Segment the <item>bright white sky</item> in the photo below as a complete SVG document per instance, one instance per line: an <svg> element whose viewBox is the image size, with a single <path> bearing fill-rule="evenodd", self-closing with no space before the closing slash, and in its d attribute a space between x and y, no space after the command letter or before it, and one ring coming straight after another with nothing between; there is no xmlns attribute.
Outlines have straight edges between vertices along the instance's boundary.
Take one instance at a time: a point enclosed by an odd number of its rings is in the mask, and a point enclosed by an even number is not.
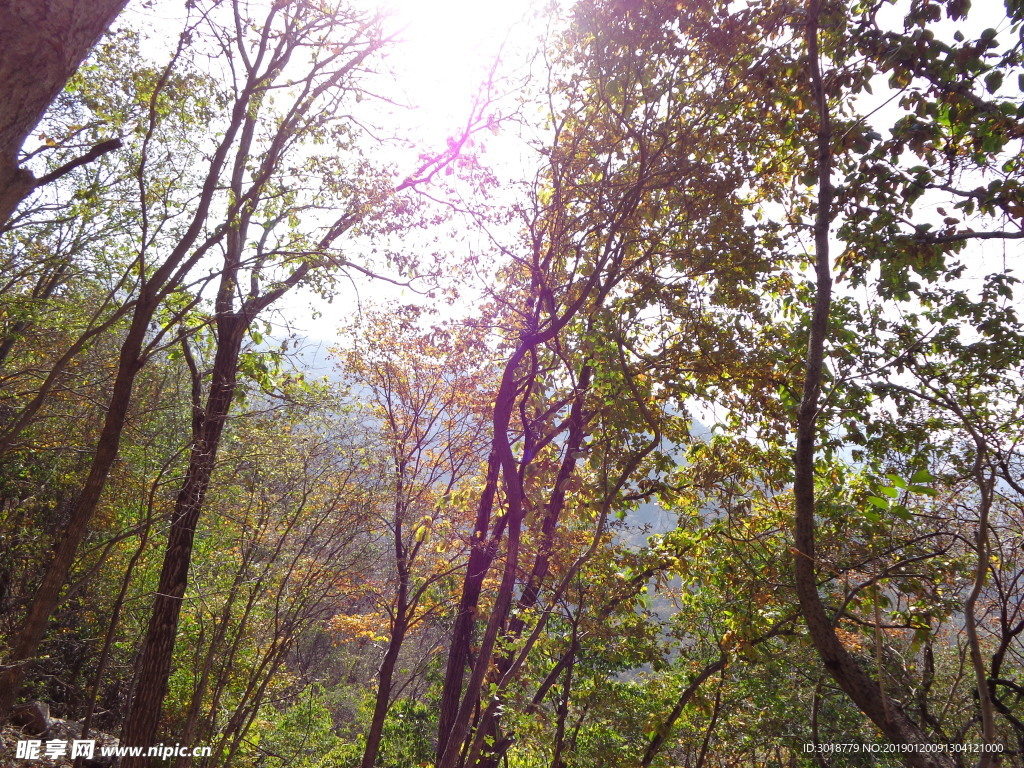
<svg viewBox="0 0 1024 768"><path fill-rule="evenodd" d="M515 46L528 32L528 11L531 0L507 0L497 3L482 3L477 0L381 0L380 4L389 14L388 31L393 32L398 40L387 55L388 66L395 72L398 89L416 110L404 118L412 125L423 130L422 138L428 140L440 134L442 139L456 131L465 121L472 98L504 45ZM362 0L369 6L372 0Z"/></svg>
<svg viewBox="0 0 1024 768"><path fill-rule="evenodd" d="M398 102L393 108L385 105L381 120L385 134L417 143L417 152L438 152L446 148L446 139L460 135L467 124L476 97L499 56L503 62L503 69L514 68L537 33L531 12L536 0L505 0L496 4L469 0L353 0L368 9L381 9L386 13L385 32L396 40L385 52L384 65L394 79L381 84L381 95ZM298 291L282 300L281 312L295 331L322 347L315 355L315 365L325 364L326 346L337 343L337 329L352 322L362 303L413 302L421 300L413 292L355 276L358 294L352 286L340 285L340 295L328 306L305 291ZM501 143L485 131L491 163L502 151L491 145ZM416 153L396 153L399 166L414 165ZM450 244L455 253L472 247L465 240ZM308 319L313 307L321 316L313 322ZM408 247L419 247L413 237Z"/></svg>

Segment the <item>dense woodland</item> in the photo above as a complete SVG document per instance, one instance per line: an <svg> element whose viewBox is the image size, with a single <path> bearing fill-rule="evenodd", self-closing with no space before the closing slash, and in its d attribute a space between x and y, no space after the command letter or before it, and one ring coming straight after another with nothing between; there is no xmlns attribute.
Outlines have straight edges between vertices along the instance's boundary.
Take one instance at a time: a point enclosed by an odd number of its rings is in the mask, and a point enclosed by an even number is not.
<svg viewBox="0 0 1024 768"><path fill-rule="evenodd" d="M154 30L120 0L16 3L0 1L0 720L19 702L45 701L54 715L133 744L211 745L212 757L155 763L225 768L482 768L1024 765L1024 344L1017 265L1024 233L1024 4L956 0L580 0L535 11L530 51L509 48L496 58L460 128L440 147L382 130L383 108L396 102L386 56L401 45L378 13L328 0L201 0L150 2L172 26ZM310 315L331 301L347 313L327 374L309 367ZM855 753L807 751L805 744L861 744ZM374 286L399 283L405 297L374 301Z"/></svg>

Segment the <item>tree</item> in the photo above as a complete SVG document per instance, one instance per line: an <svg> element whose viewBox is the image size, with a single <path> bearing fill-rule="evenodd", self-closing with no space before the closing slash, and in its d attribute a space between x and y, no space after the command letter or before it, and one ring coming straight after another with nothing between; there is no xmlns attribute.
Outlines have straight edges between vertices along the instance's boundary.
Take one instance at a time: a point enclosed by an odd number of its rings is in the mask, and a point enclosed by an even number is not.
<svg viewBox="0 0 1024 768"><path fill-rule="evenodd" d="M216 347L205 405L200 414L186 474L177 498L152 614L140 655L133 699L121 736L125 744L153 743L170 672L181 604L186 589L194 539L242 363L242 344L257 317L290 289L335 263L329 251L339 237L364 219L374 193L350 179L351 188L339 179L334 182L352 196L339 202L347 209L316 241L287 227L305 205L319 206L325 192L329 200L333 189L315 190L307 201L301 191L289 189L278 174L287 155L315 136L341 138L349 128L330 119L352 88L353 75L382 44L373 19L348 10L271 7L263 20L248 20L237 3L223 19L213 12L207 18L226 64L237 75L233 86L249 98L232 106L230 123L237 136L232 164L226 175L229 186L229 220L219 241L222 259L214 308ZM340 161L312 160L324 170L337 171ZM270 92L285 97L283 107L271 107ZM301 77L289 67L307 66ZM253 165L250 160L254 155L263 158Z"/></svg>
<svg viewBox="0 0 1024 768"><path fill-rule="evenodd" d="M121 305L117 315L130 317L118 356L117 371L89 473L74 505L68 527L12 647L13 664L4 673L0 694L0 710L6 712L14 698L27 661L38 645L99 500L118 449L137 374L155 349L172 336L201 300L201 294L184 289L193 280L197 287L219 276L221 285L215 310L222 355L210 396L210 417L204 420L207 449L216 443L233 393L240 345L256 314L316 270L334 264L325 249L364 217L363 200L348 199L349 208L315 241L301 235L275 234L301 211L316 209L322 197L351 192L342 185L313 192L311 199L300 185L287 192L282 185L287 174L300 172L285 163L304 136L329 134L335 127L323 113L311 113L312 107L344 97L349 77L381 43L371 37L361 37L357 29L372 30L372 21L329 15L304 27L302 15L272 7L263 34L250 41L212 41L224 55L243 64L232 93L203 102L209 119L224 119L224 130L213 148L212 160L196 181L199 193L189 201L183 221L168 224L143 215L135 262L124 277L134 297ZM147 166L164 129L176 128L168 101L178 89L210 85L186 63L206 41L192 38L196 25L221 23L220 19L200 15L198 22L188 21L171 61L150 87L148 121L143 131L136 177L144 210L152 199ZM290 57L325 34L348 24L357 28L350 44L311 63L308 80L299 81L291 91L292 103L278 112L270 103L268 93ZM216 249L223 250L224 270L211 276L193 272ZM193 481L203 487L214 455L193 451L202 468ZM52 386L59 369L53 369L26 414L31 415ZM244 269L248 270L249 293L235 308L231 307ZM163 191L155 197L166 213L178 212L171 192ZM255 227L264 228L253 255L246 255L247 234ZM272 108L281 121L271 126L255 117ZM179 177L185 195L195 194L188 171ZM249 164L249 153L258 145L266 150L259 163ZM207 150L201 139L191 144L194 156ZM270 35L276 23L288 32L279 39ZM233 30L235 17L231 13L220 30ZM109 322L91 331L91 336L109 326ZM152 333L153 319L159 318L159 329ZM320 168L327 173L337 169L329 164ZM332 135L344 141L344 132Z"/></svg>
<svg viewBox="0 0 1024 768"><path fill-rule="evenodd" d="M496 738L503 689L518 673L565 587L605 541L607 519L658 492L660 475L669 465L668 446L684 441L689 423L654 392L663 380L654 372L726 361L744 337L739 319L750 306L741 286L762 268L757 247L745 230L738 191L749 155L732 143L729 83L705 60L706 50L681 48L678 60L654 59L645 67L647 43L675 48L674 39L656 33L646 40L619 7L589 2L574 9L575 25L560 44L561 66L552 73L552 136L524 223L525 243L509 250L508 292L498 297L507 313L503 344L509 353L493 404L493 443L447 663L438 736L438 766L495 764L511 740ZM653 334L645 310L657 306L659 293L700 296L711 307L728 304L735 323L715 334L716 309L687 318L694 327L726 342L722 356L701 355L699 335ZM747 250L750 256L732 265L732 283L716 295L710 276L716 252L733 247ZM589 536L572 554L559 550L558 534L568 519L590 514ZM493 568L500 581L489 606L480 605L481 587ZM474 660L469 663L474 623L486 609ZM701 87L682 89L677 85L693 76ZM483 708L473 735L469 729L477 706Z"/></svg>
<svg viewBox="0 0 1024 768"><path fill-rule="evenodd" d="M832 128L830 99L836 98L822 71L818 37L821 5L811 5L806 23L807 67L817 113L817 146L813 164L817 177L814 226L815 301L809 324L810 336L796 432L795 479L795 571L798 591L808 629L828 671L855 703L890 738L899 743L927 744L928 736L886 692L881 680L873 681L841 644L818 592L815 541L815 448L821 411L819 402L825 381L826 346L829 340L832 284L829 236L834 214L832 172L837 133ZM1014 237L1013 233L954 232L955 221L948 218L944 234L930 235L931 225L915 225L913 239L895 234L901 214L915 218L914 204L927 187L959 194L954 185L959 163L950 161L945 179L934 184L933 177L941 174L935 153L941 146L950 158L962 142L975 142L974 160L986 165L992 162L985 151L998 152L1011 125L1000 122L1008 111L996 105L987 108L975 101L962 120L949 120L949 132L940 129L926 137L911 135L919 124L915 116L902 117L893 130L893 142L920 156L928 165L912 169L915 180L905 195L906 206L898 213L888 210L870 230L887 229L898 245L909 249L902 262L930 281L943 272L943 246L977 237ZM972 67L950 69L947 64L955 49L937 40L927 27L941 17L941 5L911 9L904 28L915 31L912 37L880 32L870 13L860 24L853 48L877 56L882 45L919 46L925 52L920 65L893 63L891 85L907 92L900 105L905 109L917 108L927 114L941 111L940 103L971 98L961 79ZM993 714L978 641L975 608L989 569L987 547L992 481L983 471L987 449L979 433L968 427L975 437L975 474L980 507L976 541L977 562L974 582L965 601L965 627L976 676L981 736L987 746L996 744ZM859 167L870 169L863 175L851 174L853 194L846 192L846 199L870 206L890 203L879 187L858 186L865 178L888 172L891 167L877 153ZM903 299L918 288L898 266L890 265L882 270L881 292ZM953 765L952 757L911 752L906 758L910 765ZM961 55L975 56L991 47L994 33L985 32L978 41L961 46ZM989 92L997 90L1003 76L999 68L1016 59L1012 53L990 69L986 85ZM935 102L910 85L918 75L939 91L940 98ZM841 230L848 236L866 222L862 208ZM848 49L840 42L827 50L839 67L843 65ZM872 260L880 256L868 247L852 249L843 258L860 261L853 253ZM958 19L967 9L951 3L945 8L950 16ZM979 765L989 765L994 755L986 751ZM893 271L901 272L902 284L893 281ZM989 69L979 57L978 67Z"/></svg>
<svg viewBox="0 0 1024 768"><path fill-rule="evenodd" d="M1023 62L1018 2L994 28L969 36L971 8L958 0L917 0L904 4L581 0L556 21L542 51L541 122L532 181L499 189L478 155L461 156L482 114L478 104L464 133L406 178L375 165L352 104L368 93L360 76L384 43L376 19L320 3L192 2L169 64L154 68L125 30L101 46L39 125L48 148L29 161L47 184L7 231L0 286L0 598L6 607L2 705L25 679L67 711L105 699L116 721L131 678L132 637L144 634L123 742L149 745L161 729L216 747L211 763L240 766L421 763L431 751L439 768L521 765L827 765L802 745L844 741L898 744L887 763L945 767L966 762L942 744L979 744L979 768L1024 752L1021 562L1023 330L1010 250L1021 237L1021 95L1011 85ZM416 218L402 192L451 177L474 199L442 201L474 219L496 262L469 255L466 266L488 273L485 297L468 320L430 327L426 311L398 305L370 315L339 354L350 389L347 417L329 415L315 389L283 374L269 313L300 286L330 297L337 276L378 274L362 244L408 276L429 247L421 240L384 244ZM79 162L111 129L123 137L122 151ZM156 591L149 616L131 610Z"/></svg>
<svg viewBox="0 0 1024 768"><path fill-rule="evenodd" d="M462 557L464 546L459 540L465 527L461 502L483 459L481 453L487 421L481 406L481 394L489 380L484 347L472 326L419 327L427 318L412 307L388 313L370 312L361 320L362 331L351 338L348 348L339 352L345 376L367 400L367 418L380 434L381 450L386 457L387 505L380 511L384 565L380 571L379 608L374 617L388 628L383 654L377 674L377 689L362 759L363 768L371 768L376 763L386 718L393 701L399 660L407 637L426 622L438 623L446 610L438 601L437 591Z"/></svg>

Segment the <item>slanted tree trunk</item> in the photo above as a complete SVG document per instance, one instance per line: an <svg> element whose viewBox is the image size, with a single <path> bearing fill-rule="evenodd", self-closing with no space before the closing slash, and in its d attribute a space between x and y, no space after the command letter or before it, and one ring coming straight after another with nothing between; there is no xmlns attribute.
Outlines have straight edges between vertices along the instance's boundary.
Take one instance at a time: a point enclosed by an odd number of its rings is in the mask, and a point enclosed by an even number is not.
<svg viewBox="0 0 1024 768"><path fill-rule="evenodd" d="M468 714L479 690L498 632L498 621L489 622L472 667L465 695L463 691L466 669L470 662L470 647L484 578L494 562L506 527L509 534L506 574L511 574L516 566L522 497L516 493L518 477L508 434L519 386L516 375L519 362L540 339L530 338L520 344L506 363L502 381L495 396L493 445L487 466L487 477L477 510L470 553L445 670L437 732L437 768L454 768L469 726ZM499 474L505 477L509 511L495 522L495 530L490 529L498 487ZM492 620L511 605L513 583L503 578L493 609Z"/></svg>
<svg viewBox="0 0 1024 768"><path fill-rule="evenodd" d="M90 472L78 497L60 542L31 605L24 623L12 643L8 658L13 662L0 675L0 721L5 721L14 703L28 664L34 655L45 633L49 618L59 602L59 596L101 496L111 467L117 455L128 412L134 380L142 365L141 354L149 319L153 313L140 304L120 352L118 369L101 434L95 451Z"/></svg>
<svg viewBox="0 0 1024 768"><path fill-rule="evenodd" d="M480 501L466 573L449 645L447 662L440 707L437 754L439 759L446 748L458 711L466 669L470 662L470 649L483 582L497 552L497 542L487 540L496 492L500 466L493 452L489 460L486 483Z"/></svg>
<svg viewBox="0 0 1024 768"><path fill-rule="evenodd" d="M555 532L565 506L567 484L575 471L589 418L584 409L585 396L589 388L592 372L592 366L585 363L580 373L577 388L568 419L569 428L563 460L544 509L545 513L541 525L541 537L530 573L524 584L522 593L516 602L518 615L509 619L506 638L519 638L526 627L526 621L521 617L536 607L549 570L555 547ZM512 743L510 738L499 739L501 712L483 715L478 728L486 733L486 738L491 747L487 755L478 762L481 767L496 766L501 756L497 748L501 744L506 750ZM499 678L504 678L514 666L516 654L508 652L496 661ZM571 678L571 666L566 673L567 679Z"/></svg>
<svg viewBox="0 0 1024 768"><path fill-rule="evenodd" d="M390 699L398 658L408 630L408 622L407 609L400 599L399 610L396 616L389 643L378 673L378 687L374 710L366 737L367 741L360 768L374 768L383 732L383 726L391 703ZM404 583L400 588L400 592L407 592Z"/></svg>
<svg viewBox="0 0 1024 768"><path fill-rule="evenodd" d="M218 346L213 369L211 385L198 436L191 452L188 470L175 504L166 552L150 620L140 655L135 687L128 716L122 729L121 744L148 747L154 742L169 678L182 601L186 590L195 534L215 462L217 452L237 383L237 371L241 345L248 324L240 314L218 318ZM146 764L147 758L129 757L122 761L123 768L140 768Z"/></svg>
<svg viewBox="0 0 1024 768"><path fill-rule="evenodd" d="M48 0L44 2L20 0L0 0L0 232L18 205L34 188L36 181L31 172L18 166L18 154L25 140L91 49L126 4L127 0Z"/></svg>
<svg viewBox="0 0 1024 768"><path fill-rule="evenodd" d="M224 653L224 641L231 623L232 611L246 575L248 563L247 556L236 574L223 608L216 622L210 644L201 664L199 678L193 690L192 697L180 735L180 742L184 745L193 745L197 740L204 697L207 691L214 664L215 657ZM191 762L189 758L181 757L174 764L175 768L183 768ZM249 614L251 606L254 601L251 595L242 618L243 627ZM240 628L238 636L243 634Z"/></svg>
<svg viewBox="0 0 1024 768"><path fill-rule="evenodd" d="M366 744L361 762L361 768L373 768L379 749L385 720L390 706L394 674L402 647L409 629L412 611L410 604L410 552L403 539L403 522L407 513L404 485L405 462L399 458L396 463L396 483L394 513L394 544L398 585L390 637L385 654L378 671L378 684L374 708L366 738Z"/></svg>

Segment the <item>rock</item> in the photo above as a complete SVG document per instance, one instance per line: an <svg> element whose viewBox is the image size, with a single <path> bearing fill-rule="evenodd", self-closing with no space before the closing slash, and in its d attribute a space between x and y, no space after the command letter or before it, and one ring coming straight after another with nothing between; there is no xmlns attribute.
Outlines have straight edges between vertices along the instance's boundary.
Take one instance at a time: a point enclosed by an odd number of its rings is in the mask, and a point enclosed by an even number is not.
<svg viewBox="0 0 1024 768"><path fill-rule="evenodd" d="M10 721L13 725L20 727L25 734L37 736L46 736L51 726L48 704L40 701L34 701L13 707L11 714Z"/></svg>

